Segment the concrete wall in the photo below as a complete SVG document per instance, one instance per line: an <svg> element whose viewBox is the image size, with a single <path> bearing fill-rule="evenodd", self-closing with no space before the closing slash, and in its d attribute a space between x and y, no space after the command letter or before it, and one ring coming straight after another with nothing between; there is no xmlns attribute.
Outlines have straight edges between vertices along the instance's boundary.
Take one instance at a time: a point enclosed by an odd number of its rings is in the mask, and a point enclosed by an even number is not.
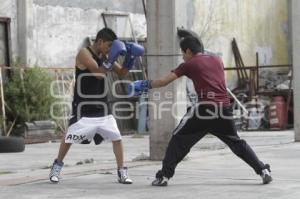
<svg viewBox="0 0 300 199"><path fill-rule="evenodd" d="M106 10L102 9L88 8L86 3L80 3L77 1L49 1L50 5L46 5L44 1L39 1L35 0L33 6L33 11L32 16L33 22L32 26L33 42L33 46L31 56L29 62L32 65L37 65L43 67L74 67L74 58L79 48L83 45L86 38L95 36L99 29L104 28L104 23L100 14ZM114 18L115 19L110 18L108 25L115 30L119 37L131 36L130 32L131 30L128 19ZM131 18L135 26L136 34L140 37L146 37L146 23L144 14L135 14L131 13ZM99 7L106 8L107 4L101 4L95 8ZM90 5L91 8L94 4L92 2L96 3L98 1L92 1ZM53 6L56 2L58 6ZM107 3L109 8L111 3ZM73 6L71 7L62 7L64 6ZM80 5L84 8L79 8Z"/></svg>
<svg viewBox="0 0 300 199"><path fill-rule="evenodd" d="M84 43L86 38L95 36L98 30L104 27L103 21L101 15L105 10L114 11L130 12L131 19L135 25L135 34L139 37L146 38L146 22L143 9L142 1L138 0L130 0L126 1L118 0L111 1L101 0L91 0L87 1L75 0L55 0L51 1L45 0L28 0L24 1L10 0L1 0L0 9L0 17L9 17L12 19L11 24L11 36L12 54L13 60L20 58L22 62L28 65L36 65L42 67L73 67L75 56L78 50ZM118 18L118 20L108 20L108 25L115 30L120 37L131 36L131 29L128 20Z"/></svg>
<svg viewBox="0 0 300 199"><path fill-rule="evenodd" d="M112 1L104 0L50 0L52 1L46 0L34 0L34 4L38 5L43 7L48 5L51 6L55 6L68 7L86 9L95 9L116 10L121 10L127 12L144 14L142 13L144 12L143 7L142 0L110 0Z"/></svg>
<svg viewBox="0 0 300 199"><path fill-rule="evenodd" d="M255 65L256 62L255 53L259 51L260 59L260 64L264 65L273 64L286 64L291 63L289 55L289 27L288 10L288 0L213 0L194 0L190 13L195 13L190 18L189 26L202 36L205 47L213 51L221 54L224 61L225 67L234 67L235 65L231 48L231 41L234 36L238 43L245 65ZM233 73L226 78L231 79L237 75Z"/></svg>
<svg viewBox="0 0 300 199"><path fill-rule="evenodd" d="M13 59L17 57L18 53L18 39L17 32L18 28L17 17L17 0L1 0L0 7L0 17L6 17L11 18L11 22L10 26L11 30L11 49L12 57Z"/></svg>

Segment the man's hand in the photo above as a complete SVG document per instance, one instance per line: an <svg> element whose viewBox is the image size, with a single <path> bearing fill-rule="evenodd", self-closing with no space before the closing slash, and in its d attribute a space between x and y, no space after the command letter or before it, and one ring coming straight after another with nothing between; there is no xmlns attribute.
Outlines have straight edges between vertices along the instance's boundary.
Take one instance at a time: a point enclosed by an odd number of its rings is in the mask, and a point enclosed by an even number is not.
<svg viewBox="0 0 300 199"><path fill-rule="evenodd" d="M149 80L138 80L133 82L128 85L128 94L131 96L137 96L142 95L143 92L148 92L148 90L152 88L151 83L151 81Z"/></svg>
<svg viewBox="0 0 300 199"><path fill-rule="evenodd" d="M144 53L144 47L136 43L132 42L127 42L125 43L126 47L127 53L125 57L125 59L122 65L124 65L122 66L128 70L132 69L133 65L134 67L135 59L138 57L143 55Z"/></svg>
<svg viewBox="0 0 300 199"><path fill-rule="evenodd" d="M125 44L122 41L118 40L114 40L112 43L112 47L111 45L108 55L108 59L104 62L103 61L103 66L108 70L112 70L113 63L118 59L118 56L125 56L127 51L126 48Z"/></svg>

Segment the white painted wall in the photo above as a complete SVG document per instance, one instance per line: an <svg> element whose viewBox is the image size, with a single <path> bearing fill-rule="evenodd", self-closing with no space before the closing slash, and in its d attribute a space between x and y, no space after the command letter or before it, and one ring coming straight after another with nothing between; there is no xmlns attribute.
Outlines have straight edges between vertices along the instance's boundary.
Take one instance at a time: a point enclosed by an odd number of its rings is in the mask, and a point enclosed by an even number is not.
<svg viewBox="0 0 300 199"><path fill-rule="evenodd" d="M84 43L85 39L89 36L94 37L100 29L104 27L104 25L101 14L105 10L99 9L84 9L71 7L51 6L41 6L34 4L33 7L33 51L32 56L30 59L30 63L42 67L73 67L76 54L78 50ZM128 20L118 18L114 18L114 26L110 28L115 30L119 37L126 36L130 36L129 31L131 31ZM145 37L146 33L146 22L143 14L132 14L132 19L139 37Z"/></svg>
<svg viewBox="0 0 300 199"><path fill-rule="evenodd" d="M98 31L104 26L101 14L107 8L124 8L123 11L132 11L138 14L131 13L131 18L135 27L137 37L146 38L146 20L142 11L142 4L131 7L122 1L118 1L118 4L106 3L102 0L93 0L91 4L80 1L72 1L68 0L60 1L55 1L31 0L21 5L18 12L17 0L1 0L0 7L0 17L11 17L11 39L12 57L14 61L19 57L27 61L27 65L31 66L36 65L42 67L74 67L74 59L78 50L84 43L85 39L89 36L94 37ZM113 20L113 28L120 37L130 36L131 29L127 20ZM27 18L23 20L22 15ZM26 5L26 9L21 8ZM26 25L22 21L26 20ZM20 22L18 23L18 14ZM132 2L137 0L131 0Z"/></svg>
<svg viewBox="0 0 300 199"><path fill-rule="evenodd" d="M143 5L142 0L109 0L59 0L33 0L34 4L42 6L48 6L46 5L52 6L71 7L75 8L90 9L97 9L116 10L120 10L133 13L138 13L143 14Z"/></svg>

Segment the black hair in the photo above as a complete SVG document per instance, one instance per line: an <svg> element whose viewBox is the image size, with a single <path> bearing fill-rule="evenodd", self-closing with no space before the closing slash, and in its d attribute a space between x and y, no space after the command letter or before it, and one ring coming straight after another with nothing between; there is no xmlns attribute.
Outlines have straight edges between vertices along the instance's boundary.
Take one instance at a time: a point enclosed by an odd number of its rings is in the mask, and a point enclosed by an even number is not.
<svg viewBox="0 0 300 199"><path fill-rule="evenodd" d="M187 49L191 49L190 50L193 54L202 53L204 52L204 48L202 43L199 40L199 39L193 36L186 36L188 37L184 37L180 42L180 47L183 52L186 52Z"/></svg>
<svg viewBox="0 0 300 199"><path fill-rule="evenodd" d="M108 28L104 28L100 30L99 30L96 37L96 41L99 41L97 40L102 39L104 41L112 41L116 39L117 39L117 37L115 33L112 29Z"/></svg>

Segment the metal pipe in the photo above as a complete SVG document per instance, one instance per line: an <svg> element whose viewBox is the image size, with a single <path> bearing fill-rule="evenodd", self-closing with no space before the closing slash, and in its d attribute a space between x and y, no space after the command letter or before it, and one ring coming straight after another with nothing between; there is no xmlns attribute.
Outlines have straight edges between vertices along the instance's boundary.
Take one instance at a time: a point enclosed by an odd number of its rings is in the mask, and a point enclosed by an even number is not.
<svg viewBox="0 0 300 199"><path fill-rule="evenodd" d="M243 110L248 116L248 111L244 106L237 98L231 91L229 88L226 88L226 89L228 92L238 104Z"/></svg>

